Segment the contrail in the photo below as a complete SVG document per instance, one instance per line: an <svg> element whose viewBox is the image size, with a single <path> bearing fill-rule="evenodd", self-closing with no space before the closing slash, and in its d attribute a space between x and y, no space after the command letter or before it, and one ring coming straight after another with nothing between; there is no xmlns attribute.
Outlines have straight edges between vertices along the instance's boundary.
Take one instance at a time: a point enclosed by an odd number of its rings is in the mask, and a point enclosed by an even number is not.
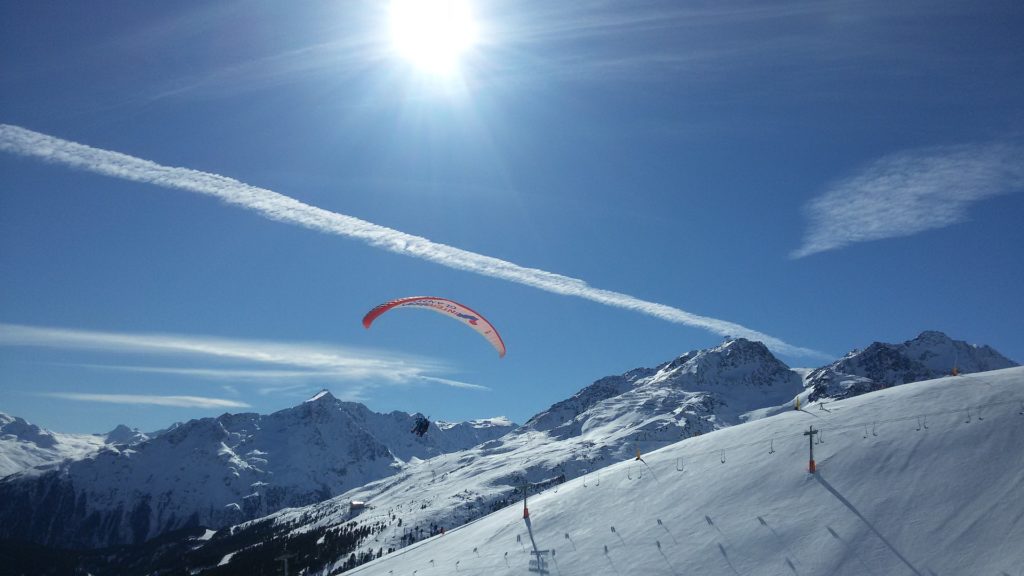
<svg viewBox="0 0 1024 576"><path fill-rule="evenodd" d="M274 191L250 185L224 176L185 168L164 166L150 161L61 139L16 126L0 124L0 149L15 154L117 178L213 196L225 202L254 211L272 220L299 225L320 232L358 239L374 247L436 263L447 267L522 284L557 294L577 297L614 307L635 311L671 322L705 329L717 335L743 337L764 342L773 351L795 356L829 358L828 354L791 345L779 339L735 323L690 313L674 307L644 300L625 294L593 287L581 280L538 269L525 267L503 260L453 247L356 218L309 205Z"/></svg>

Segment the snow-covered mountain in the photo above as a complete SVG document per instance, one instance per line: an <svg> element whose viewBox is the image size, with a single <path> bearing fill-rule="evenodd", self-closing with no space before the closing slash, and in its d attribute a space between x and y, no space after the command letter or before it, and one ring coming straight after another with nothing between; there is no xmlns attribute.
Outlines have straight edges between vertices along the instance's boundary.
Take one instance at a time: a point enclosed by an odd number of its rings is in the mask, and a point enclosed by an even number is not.
<svg viewBox="0 0 1024 576"><path fill-rule="evenodd" d="M53 432L27 422L23 419L0 413L0 478L34 467L54 464L62 460L83 458L100 450L110 441L109 435L67 434Z"/></svg>
<svg viewBox="0 0 1024 576"><path fill-rule="evenodd" d="M626 438L631 436L651 441L677 440L681 435L692 435L735 424L754 416L757 410L789 403L802 389L800 377L772 355L763 344L739 338L710 349L689 352L655 368L637 368L622 375L602 378L568 399L531 418L520 432L544 432L559 440L583 436L619 437Z"/></svg>
<svg viewBox="0 0 1024 576"><path fill-rule="evenodd" d="M417 574L424 576L458 573L498 575L532 573L568 575L618 574L787 575L859 575L1019 574L1024 564L1024 498L1024 469L1016 456L1024 439L1024 367L910 384L830 404L831 412L821 414L793 411L686 440L644 456L648 466L625 460L603 470L600 484L592 477L580 477L528 499L529 520L521 503L354 569L345 574ZM809 438L803 434L811 426L824 432L814 450L818 473L807 473ZM374 550L403 529L391 524L356 551ZM344 557L331 568L310 574L332 573L344 566ZM200 572L220 575L232 573L224 569Z"/></svg>
<svg viewBox="0 0 1024 576"><path fill-rule="evenodd" d="M412 465L401 474L372 483L313 506L281 512L235 528L228 534L219 534L205 551L234 551L243 555L235 561L239 572L222 567L211 574L241 573L273 558L285 541L295 550L302 542L326 539L332 534L362 530L364 541L331 566L332 570L354 566L383 552L400 549L437 532L442 527L456 527L470 523L521 498L523 485L555 492L561 483L574 478L598 487L608 475L607 466L621 461L627 477L640 477L652 471L647 467L648 453L677 442L774 415L793 413L793 397L803 394L803 377L780 362L760 343L737 339L710 349L690 352L655 368L641 368L599 380L569 398L534 416L516 432L474 448ZM275 545L242 552L257 542L275 541ZM369 509L352 510L350 501L368 502ZM725 461L734 456L723 450L713 455ZM816 413L800 412L806 418L822 418Z"/></svg>
<svg viewBox="0 0 1024 576"><path fill-rule="evenodd" d="M915 338L899 344L891 344L875 342L863 350L853 350L843 358L811 372L807 378L810 400L846 398L896 385L936 378L949 375L955 370L961 374L975 373L1012 367L1018 364L1006 358L987 345L975 345L952 339L939 331L925 331Z"/></svg>
<svg viewBox="0 0 1024 576"><path fill-rule="evenodd" d="M529 519L525 518L521 492L511 495L506 506L464 525L446 524L442 535L431 512L439 504L474 503L473 495L487 492L498 471L471 465L453 482L460 457L441 475L431 478L429 466L440 472L442 462L424 462L428 469L409 484L416 494L406 496L386 489L387 483L405 482L404 477L378 483L366 510L350 510L349 497L370 493L369 487L312 507L290 510L215 533L198 531L146 549L97 552L75 560L94 574L149 573L158 569L205 576L226 576L278 571L287 553L292 573L320 576L347 574L553 574L736 575L1017 574L1024 565L1024 498L1024 468L1013 458L1024 439L1024 367L909 384L829 403L829 411L784 411L779 414L689 438L643 454L644 462L628 458L553 484L533 483L528 500ZM536 432L530 449L539 458L550 458L559 442ZM808 474L808 447L813 441L817 474ZM509 459L504 471L510 475L527 463ZM36 557L20 560L33 567ZM819 432L808 438L809 425Z"/></svg>
<svg viewBox="0 0 1024 576"><path fill-rule="evenodd" d="M859 372L895 385L924 374L912 363L939 370L951 354L963 374L1009 361L988 348L956 343L937 333L927 333L901 346L875 344L808 375L784 366L762 344L738 338L711 349L690 352L654 368L640 368L602 379L540 413L510 434L508 420L494 419L454 425L437 421L422 440L408 433L414 417L404 413L376 414L359 405L340 402L326 394L273 416L237 415L186 423L134 448L104 451L111 460L93 469L62 466L64 476L94 474L120 466L176 436L196 442L167 460L177 462L181 454L209 459L210 465L188 462L188 469L216 469L213 460L224 461L229 473L192 482L187 475L174 475L175 487L189 495L191 509L202 510L184 521L170 522L182 517L174 492L159 483L146 494L135 494L135 509L124 505L130 500L104 501L103 508L117 513L86 517L70 514L80 533L103 533L108 540L136 540L182 526L223 526L240 518L253 519L226 530L169 535L111 556L103 551L86 564L98 575L113 562L136 567L142 573L181 564L204 567L209 574L252 574L286 551L301 553L311 569L352 567L386 551L403 548L445 527L450 529L474 521L521 498L522 488L559 490L561 484L574 478L599 486L608 476L607 466L624 461L628 478L661 475L648 465L651 453L680 441L774 416L828 419L841 406L833 396L817 395L829 399L828 410L792 411L793 396L807 398L818 390L813 374ZM284 433L269 434L283 414L318 423L317 436L344 437L372 430L377 432L354 443L367 451L350 453L347 491L308 490L337 479L336 471L322 466L323 452L311 454L303 448L317 445L317 437L300 436L294 450L269 450L282 444ZM47 495L43 504L62 499L64 509L36 508L40 518L49 518L103 495L103 485L93 491L61 492L71 481L21 485L10 480L0 483L0 524L5 520L4 503L9 485ZM62 543L69 535L37 530L44 521L22 521L13 528L42 542ZM298 504L276 497L274 489L286 484L316 503L260 516L269 510ZM462 449L481 429L490 431L489 439L472 448ZM197 499L214 493L229 503L226 510ZM211 441L195 440L200 424L213 429ZM723 465L735 447L721 447L716 454ZM845 387L846 397L871 391ZM31 516L26 508L11 510L15 516ZM287 428L306 430L307 425L290 423ZM344 458L331 451L327 460ZM336 432L341 423L353 429ZM980 353L959 350L960 344ZM952 381L975 382L965 377Z"/></svg>
<svg viewBox="0 0 1024 576"><path fill-rule="evenodd" d="M362 540L387 528L391 535L382 549L397 548L427 536L440 527L455 527L499 509L516 499L524 482L534 487L555 486L569 478L584 476L600 482L602 467L676 442L773 413L790 409L793 398L803 390L802 378L777 359L760 343L738 338L711 349L690 352L655 368L632 370L620 376L606 377L537 415L514 432L472 448L413 463L394 476L374 481L323 503L287 510L220 532L206 551L248 548L261 542L299 538L311 546L320 540L317 554L325 555L325 546L340 554L336 544L360 538L338 538L338 534L361 534ZM251 559L237 563L238 573L254 566ZM352 508L351 501L367 502L367 508ZM196 557L192 564L202 564L205 559ZM642 473L641 463L637 460L636 473Z"/></svg>
<svg viewBox="0 0 1024 576"><path fill-rule="evenodd" d="M31 468L42 467L51 467L63 460L75 460L89 457L108 445L131 445L147 440L151 436L121 424L107 434L73 434L54 432L30 423L21 418L0 413L0 478Z"/></svg>
<svg viewBox="0 0 1024 576"><path fill-rule="evenodd" d="M133 445L148 440L151 436L134 428L130 428L124 425L118 425L112 430L104 435L105 443L119 445Z"/></svg>
<svg viewBox="0 0 1024 576"><path fill-rule="evenodd" d="M263 516L287 506L308 505L404 469L407 461L415 462L452 450L462 449L507 433L515 425L502 419L445 425L422 438L410 434L414 416L403 413L378 414L357 403L343 402L324 392L300 405L265 416L254 414L229 414L187 422L146 441L130 445L107 445L84 459L63 462L55 469L27 469L0 481L0 538L17 537L39 543L73 547L90 547L139 542L170 530L199 525L217 528ZM118 430L114 436L122 438L132 431Z"/></svg>

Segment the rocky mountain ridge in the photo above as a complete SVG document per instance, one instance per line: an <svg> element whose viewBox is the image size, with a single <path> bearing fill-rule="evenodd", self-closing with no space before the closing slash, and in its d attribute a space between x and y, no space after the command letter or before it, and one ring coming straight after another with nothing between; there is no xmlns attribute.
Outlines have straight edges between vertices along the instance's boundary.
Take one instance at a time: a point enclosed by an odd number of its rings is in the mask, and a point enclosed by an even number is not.
<svg viewBox="0 0 1024 576"><path fill-rule="evenodd" d="M515 426L458 424L420 438L409 433L414 417L404 413L376 414L359 403L343 402L328 394L267 416L250 413L232 414L190 421L146 441L129 445L106 444L86 457L49 467L23 470L0 481L0 538L16 536L44 544L84 547L139 543L165 532L196 525L218 528L266 515L283 507L309 505L401 470L409 460L428 458L452 450L463 449L501 435Z"/></svg>
<svg viewBox="0 0 1024 576"><path fill-rule="evenodd" d="M932 379L957 373L966 374L1015 367L1017 363L1005 357L988 345L975 345L950 338L940 331L925 331L915 338L899 344L874 342L863 350L854 350L835 362L812 371L806 379L811 392L809 400L842 399L901 384Z"/></svg>
<svg viewBox="0 0 1024 576"><path fill-rule="evenodd" d="M139 446L105 450L92 459L100 464L61 466L62 475L40 476L38 483L0 481L0 498L21 497L22 508L0 505L0 520L15 516L14 528L42 543L61 544L87 528L102 537L77 543L89 547L115 541L140 541L179 527L202 525L215 528L247 520L232 537L245 541L247 526L259 526L260 538L300 529L329 532L353 520L350 500L367 501L370 509L384 507L418 526L457 526L507 503L524 483L543 486L599 472L604 466L655 450L685 438L792 410L794 396L814 401L848 396L907 382L948 362L949 349L964 373L1013 363L990 348L955 342L940 333L928 332L902 345L875 344L810 373L806 380L772 355L761 343L738 339L707 349L691 351L653 368L639 368L599 380L532 417L521 427L512 431L507 420L495 419L458 424L435 422L422 440L408 433L414 416L402 413L377 414L358 404L341 402L323 393L296 407L268 416L241 414L189 422ZM154 486L127 499L102 501L102 494L70 488L109 469L134 469L125 462L145 460L151 445L185 444L192 461L173 462L182 469L212 469L224 473L194 482L175 483L187 493L208 498L190 507L169 506L168 487ZM45 532L23 518L71 518L72 532ZM850 373L871 386L834 386L830 376ZM356 518L356 527L385 522L376 513ZM315 467L327 453L332 463L346 462L329 470ZM425 485L444 498L416 499ZM77 510L91 506L117 513L83 514ZM282 414L319 425L311 427L280 419ZM285 505L301 507L264 516ZM229 505L214 506L211 492ZM487 430L490 436L474 436L474 430ZM482 438L472 449L464 443ZM46 495L33 501L25 494ZM186 509L203 511L185 516Z"/></svg>

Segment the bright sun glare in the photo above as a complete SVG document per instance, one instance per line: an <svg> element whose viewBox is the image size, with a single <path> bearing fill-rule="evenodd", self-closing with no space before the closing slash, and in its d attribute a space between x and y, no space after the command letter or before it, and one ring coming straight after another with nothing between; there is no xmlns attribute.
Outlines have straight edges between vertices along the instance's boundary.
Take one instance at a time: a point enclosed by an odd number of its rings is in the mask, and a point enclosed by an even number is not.
<svg viewBox="0 0 1024 576"><path fill-rule="evenodd" d="M390 11L392 40L398 52L413 63L421 70L434 74L445 75L455 72L458 68L460 56L475 44L477 31L468 2L464 0L391 0Z"/></svg>

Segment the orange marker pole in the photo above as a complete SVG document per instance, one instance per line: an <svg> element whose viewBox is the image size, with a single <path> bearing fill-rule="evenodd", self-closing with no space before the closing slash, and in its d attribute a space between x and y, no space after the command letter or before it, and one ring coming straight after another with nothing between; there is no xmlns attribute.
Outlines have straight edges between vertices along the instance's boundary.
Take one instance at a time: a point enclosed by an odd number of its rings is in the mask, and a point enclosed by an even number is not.
<svg viewBox="0 0 1024 576"><path fill-rule="evenodd" d="M814 435L820 432L813 429L813 425L811 425L808 432L804 432L803 435L807 435L809 438L809 447L810 453L808 471L813 475L816 471L816 467L814 458L813 453L813 439Z"/></svg>

